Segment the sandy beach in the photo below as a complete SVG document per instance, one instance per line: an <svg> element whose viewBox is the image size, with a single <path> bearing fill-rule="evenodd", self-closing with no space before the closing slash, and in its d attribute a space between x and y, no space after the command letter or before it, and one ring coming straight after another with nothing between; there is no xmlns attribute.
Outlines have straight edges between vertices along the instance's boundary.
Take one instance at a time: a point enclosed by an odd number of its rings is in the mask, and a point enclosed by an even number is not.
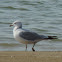
<svg viewBox="0 0 62 62"><path fill-rule="evenodd" d="M26 51L28 52L20 51L3 51L5 52L1 51L0 52L0 62L61 62L62 60L62 52L47 52L41 51L43 52L39 51L41 52L30 52Z"/></svg>

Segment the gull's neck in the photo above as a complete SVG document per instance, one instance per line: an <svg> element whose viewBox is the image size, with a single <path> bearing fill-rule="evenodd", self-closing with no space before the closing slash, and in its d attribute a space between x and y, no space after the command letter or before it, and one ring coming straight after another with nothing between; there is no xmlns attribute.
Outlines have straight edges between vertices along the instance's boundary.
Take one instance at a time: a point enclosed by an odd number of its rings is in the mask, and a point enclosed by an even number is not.
<svg viewBox="0 0 62 62"><path fill-rule="evenodd" d="M21 27L15 26L14 28L14 32L15 31L20 28L21 29L23 28Z"/></svg>

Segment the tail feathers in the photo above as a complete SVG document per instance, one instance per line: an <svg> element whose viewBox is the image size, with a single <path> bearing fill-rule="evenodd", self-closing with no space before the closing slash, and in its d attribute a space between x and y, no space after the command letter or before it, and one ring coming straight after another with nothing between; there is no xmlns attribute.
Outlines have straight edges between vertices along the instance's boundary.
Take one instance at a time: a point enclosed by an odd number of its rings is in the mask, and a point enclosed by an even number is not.
<svg viewBox="0 0 62 62"><path fill-rule="evenodd" d="M58 39L57 36L48 36L48 39Z"/></svg>

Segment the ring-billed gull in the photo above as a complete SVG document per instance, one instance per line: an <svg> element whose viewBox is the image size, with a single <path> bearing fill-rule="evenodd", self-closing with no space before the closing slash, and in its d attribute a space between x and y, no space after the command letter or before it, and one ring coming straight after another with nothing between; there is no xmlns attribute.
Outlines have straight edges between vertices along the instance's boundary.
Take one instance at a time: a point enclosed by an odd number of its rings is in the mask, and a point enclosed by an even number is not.
<svg viewBox="0 0 62 62"><path fill-rule="evenodd" d="M40 35L34 32L32 32L28 30L22 28L22 23L19 21L14 21L16 22L12 22L14 23L9 26L15 26L13 30L13 34L15 39L16 40L24 44L26 44L26 51L27 49L27 44L33 44L32 50L35 51L34 47L36 43L42 40L52 39L56 39L56 36L50 36Z"/></svg>

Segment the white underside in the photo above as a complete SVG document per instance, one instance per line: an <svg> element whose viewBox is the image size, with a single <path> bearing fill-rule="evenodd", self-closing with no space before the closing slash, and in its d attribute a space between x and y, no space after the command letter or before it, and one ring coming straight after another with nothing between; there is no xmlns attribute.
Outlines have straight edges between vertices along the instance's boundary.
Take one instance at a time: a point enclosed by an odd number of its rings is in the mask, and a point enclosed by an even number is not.
<svg viewBox="0 0 62 62"><path fill-rule="evenodd" d="M18 30L15 30L15 29L13 30L13 34L16 41L19 41L20 43L23 43L23 44L33 44L39 42L40 40L30 41L30 40L27 40L19 36L19 33L21 32L21 30L19 29ZM23 31L23 30L22 31Z"/></svg>

